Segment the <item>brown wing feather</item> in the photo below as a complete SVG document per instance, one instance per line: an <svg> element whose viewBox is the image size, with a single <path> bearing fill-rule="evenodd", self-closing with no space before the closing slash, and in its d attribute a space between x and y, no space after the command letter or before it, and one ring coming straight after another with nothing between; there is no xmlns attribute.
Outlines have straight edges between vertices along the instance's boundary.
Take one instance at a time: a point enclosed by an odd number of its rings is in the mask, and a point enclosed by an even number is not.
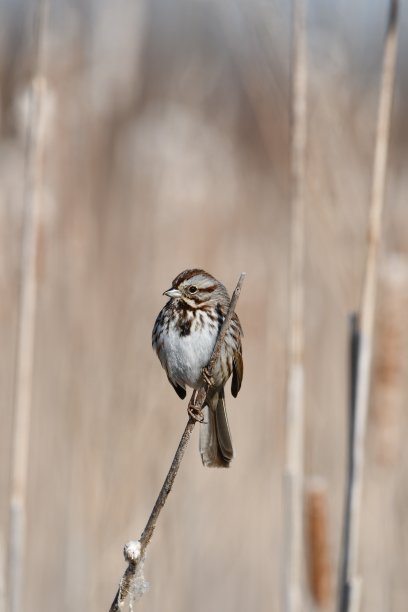
<svg viewBox="0 0 408 612"><path fill-rule="evenodd" d="M235 352L233 362L233 373L231 387L231 392L234 397L237 397L239 391L241 387L243 376L243 368L242 349L240 343L238 350Z"/></svg>
<svg viewBox="0 0 408 612"><path fill-rule="evenodd" d="M182 400L185 399L186 395L186 389L175 383L168 377L168 379L171 384L175 390L177 394Z"/></svg>

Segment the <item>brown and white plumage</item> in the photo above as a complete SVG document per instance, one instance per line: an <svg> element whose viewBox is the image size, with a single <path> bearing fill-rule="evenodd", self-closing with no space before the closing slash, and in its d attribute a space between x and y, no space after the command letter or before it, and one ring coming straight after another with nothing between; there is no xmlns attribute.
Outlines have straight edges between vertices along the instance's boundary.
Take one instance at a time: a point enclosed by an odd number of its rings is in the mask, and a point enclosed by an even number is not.
<svg viewBox="0 0 408 612"><path fill-rule="evenodd" d="M202 371L208 364L221 326L228 308L230 300L226 287L211 275L200 269L191 269L183 272L175 278L170 289L164 293L170 298L157 317L153 330L152 343L170 382L182 400L186 395L186 385L197 390L202 383ZM212 373L214 386L209 390L204 411L204 422L200 427L200 450L204 466L228 467L233 457L233 449L225 405L224 386L232 373L231 394L236 397L241 387L243 372L241 337L242 331L238 316L234 313L221 350L218 362Z"/></svg>

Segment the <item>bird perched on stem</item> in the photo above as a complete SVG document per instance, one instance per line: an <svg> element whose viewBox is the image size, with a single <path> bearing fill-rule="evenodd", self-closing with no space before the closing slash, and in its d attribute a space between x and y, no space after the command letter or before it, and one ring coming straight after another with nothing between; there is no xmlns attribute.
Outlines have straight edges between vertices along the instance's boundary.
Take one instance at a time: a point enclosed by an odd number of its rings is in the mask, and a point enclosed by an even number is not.
<svg viewBox="0 0 408 612"><path fill-rule="evenodd" d="M201 269L188 269L179 274L174 280L171 288L164 292L170 299L159 313L154 326L152 336L152 345L157 354L170 382L181 399L186 397L186 385L197 391L204 382L205 369L209 362L221 327L231 301L225 286L211 275ZM234 454L225 405L224 386L232 373L231 393L235 398L240 390L243 374L243 365L241 340L242 330L238 316L234 313L224 339L219 358L212 371L209 390L208 390L200 426L200 451L203 463L206 467L229 467Z"/></svg>

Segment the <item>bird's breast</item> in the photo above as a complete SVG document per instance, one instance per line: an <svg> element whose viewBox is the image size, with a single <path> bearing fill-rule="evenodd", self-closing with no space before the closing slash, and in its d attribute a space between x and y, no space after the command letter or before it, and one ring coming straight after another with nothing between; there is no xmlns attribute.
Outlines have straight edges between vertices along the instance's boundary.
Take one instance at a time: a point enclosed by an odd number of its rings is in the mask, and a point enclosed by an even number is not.
<svg viewBox="0 0 408 612"><path fill-rule="evenodd" d="M198 316L192 313L190 317L174 323L170 325L167 333L163 339L164 343L164 352L167 364L167 371L171 380L179 384L196 388L200 387L202 369L207 366L215 344L218 332L218 327L214 321L205 315Z"/></svg>

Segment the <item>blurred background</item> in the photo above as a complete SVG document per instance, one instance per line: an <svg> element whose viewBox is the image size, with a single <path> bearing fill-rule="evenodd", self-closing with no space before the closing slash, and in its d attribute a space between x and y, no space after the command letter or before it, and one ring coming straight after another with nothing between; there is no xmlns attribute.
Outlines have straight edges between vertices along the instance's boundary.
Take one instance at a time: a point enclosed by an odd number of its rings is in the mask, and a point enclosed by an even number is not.
<svg viewBox="0 0 408 612"><path fill-rule="evenodd" d="M280 612L282 588L284 432L290 218L289 149L291 22L290 2L254 0L136 0L54 0L51 4L46 43L46 127L40 237L37 270L38 294L29 472L25 610L107 611L124 568L122 548L127 540L139 537L160 488L186 422L186 406L172 390L151 347L151 328L173 278L186 267L203 267L233 290L242 269L248 274L237 309L244 328L245 383L237 400L226 394L236 454L230 471L203 469L196 430L148 551L145 574L151 588L138 604L138 610L154 612ZM325 609L334 611L343 513L347 439L347 334L349 313L359 307L366 250L366 232L383 43L388 9L387 0L309 0L307 23L309 75L308 106L306 253L306 408L305 461L306 483L317 478L326 493L329 593ZM373 384L369 417L362 524L361 561L364 612L406 612L408 596L408 449L407 377L408 237L408 2L400 2L399 49L391 130ZM6 570L14 375L17 333L28 94L32 72L34 1L3 0L0 9L0 407L0 549ZM306 553L304 610L315 610L308 583L308 562Z"/></svg>

